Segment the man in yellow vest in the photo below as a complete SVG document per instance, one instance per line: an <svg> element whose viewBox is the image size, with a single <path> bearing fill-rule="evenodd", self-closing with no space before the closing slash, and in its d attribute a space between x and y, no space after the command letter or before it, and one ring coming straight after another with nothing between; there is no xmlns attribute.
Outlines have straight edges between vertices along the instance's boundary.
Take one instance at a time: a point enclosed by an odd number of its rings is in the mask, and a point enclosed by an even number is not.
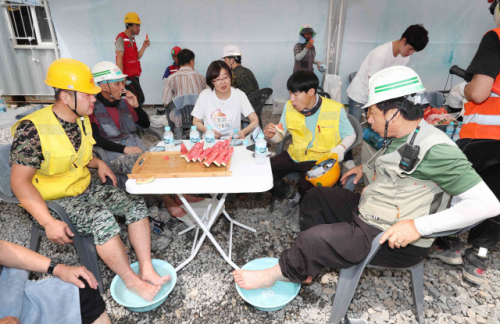
<svg viewBox="0 0 500 324"><path fill-rule="evenodd" d="M345 151L355 142L356 135L348 119L343 105L327 98L321 97L316 93L319 85L319 80L313 72L300 70L291 75L287 82L287 88L290 94L290 99L286 104L280 120L283 130L283 134L288 131L292 136L292 142L287 151L277 155L271 159L274 182L273 194L279 198L289 198L288 206L290 212L297 206L300 198L305 192L314 186L306 178L306 173L315 165L317 160L328 156L333 153L338 153L338 162L342 162ZM299 172L300 176L298 182L299 188L298 192L281 179L292 172ZM269 139L277 133L276 124L268 123L263 132Z"/></svg>
<svg viewBox="0 0 500 324"><path fill-rule="evenodd" d="M500 198L500 93L491 91L493 86L500 87L500 5L499 0L490 1L490 11L494 16L497 27L484 35L475 56L467 69L468 73L473 75L471 82L458 85L453 91L468 102L464 106L463 126L460 132L460 138L457 143L472 164L477 173L481 176L490 189ZM487 220L470 230L467 243L473 246L465 250L463 260L461 253L462 244L458 237L452 237L440 238L436 243L435 249L430 256L441 260L446 263L456 265L463 264L462 268L463 278L476 284L482 284L485 280L485 272L488 266L489 250L496 246L500 238L500 214L498 216Z"/></svg>
<svg viewBox="0 0 500 324"><path fill-rule="evenodd" d="M102 161L92 156L92 147L95 142L92 136L92 129L88 116L94 111L95 95L102 90L95 84L90 68L81 62L71 59L58 59L52 63L48 70L45 83L55 89L55 104L48 106L21 119L12 127L13 141L10 158L12 164L11 179L12 190L23 206L44 229L49 240L59 244L71 243L74 235L66 224L50 213L44 200L53 200L65 209L79 234L85 236L93 236L98 254L111 270L120 276L130 290L145 299L151 301L163 285L170 280L170 276L160 277L153 269L150 250L151 244L147 207L142 197L129 195L124 191L114 187L102 185L108 176L116 187L116 178L108 166ZM130 267L125 247L119 236L120 229L115 220L114 215L123 216L126 220L130 242L134 248L140 265L140 275L135 274ZM102 182L92 181L88 168L95 168Z"/></svg>
<svg viewBox="0 0 500 324"><path fill-rule="evenodd" d="M355 174L355 184L363 177L366 185L361 195L342 188L332 187L328 188L316 187L307 192L300 206L300 217L306 230L300 234L290 249L283 251L278 264L272 268L257 271L237 270L233 272L236 284L245 289L254 289L272 286L278 280L288 280L295 283L309 282L325 268L348 268L363 261L370 251L373 239L382 232L380 249L370 264L386 267L405 268L420 263L428 254L433 241L425 235L463 228L500 213L500 202L480 177L462 152L446 134L423 120L423 106L418 104L418 93L425 90L418 75L408 67L395 66L383 70L373 75L369 82L369 99L364 108L369 108L369 119L372 129L384 137L385 145L364 165L353 168L343 176L342 181ZM451 208L447 208L451 194L457 202Z"/></svg>

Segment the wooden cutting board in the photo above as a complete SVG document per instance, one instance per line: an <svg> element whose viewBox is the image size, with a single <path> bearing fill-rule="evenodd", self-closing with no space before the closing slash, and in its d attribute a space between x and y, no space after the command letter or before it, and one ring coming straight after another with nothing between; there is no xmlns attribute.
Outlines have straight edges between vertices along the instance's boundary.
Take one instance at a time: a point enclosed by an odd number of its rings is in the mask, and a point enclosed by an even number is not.
<svg viewBox="0 0 500 324"><path fill-rule="evenodd" d="M229 170L231 159L225 167L224 166L218 167L212 163L209 168L202 164L200 165L201 162L188 162L183 158L180 157L180 151L166 151L164 152L147 152L140 156L133 167L132 174L128 174L128 178L133 179L143 179L152 177L159 178L176 178L199 177L206 177L229 176L233 173ZM169 156L168 160L164 159L165 156Z"/></svg>

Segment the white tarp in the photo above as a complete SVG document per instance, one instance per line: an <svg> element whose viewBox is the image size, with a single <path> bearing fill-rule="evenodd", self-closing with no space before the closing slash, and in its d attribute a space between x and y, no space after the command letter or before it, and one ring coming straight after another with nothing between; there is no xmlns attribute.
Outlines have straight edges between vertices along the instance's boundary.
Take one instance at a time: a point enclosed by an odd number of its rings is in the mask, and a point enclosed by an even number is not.
<svg viewBox="0 0 500 324"><path fill-rule="evenodd" d="M126 13L132 11L138 14L142 22L141 33L137 37L138 46L141 47L147 33L152 44L141 59L142 71L141 81L148 104L162 104L163 74L167 66L172 64L170 53L171 48L177 45L183 48L188 48L195 53L195 70L204 75L210 62L221 58L223 47L230 44L238 45L242 51L243 65L252 70L258 80L260 88L270 87L274 90L273 98L288 99L286 81L293 71L294 58L293 47L298 41L298 35L301 25L307 23L312 25L316 32L315 42L318 60L323 61L323 53L328 5L328 0L273 0L235 0L231 1L205 0L136 1L130 0L71 1L63 0L48 0L61 50L61 57L69 57L80 60L91 67L102 60L115 61L114 43L117 34L124 30L123 20Z"/></svg>
<svg viewBox="0 0 500 324"><path fill-rule="evenodd" d="M24 4L26 4L38 6L43 6L42 1L43 0L9 0L9 2Z"/></svg>

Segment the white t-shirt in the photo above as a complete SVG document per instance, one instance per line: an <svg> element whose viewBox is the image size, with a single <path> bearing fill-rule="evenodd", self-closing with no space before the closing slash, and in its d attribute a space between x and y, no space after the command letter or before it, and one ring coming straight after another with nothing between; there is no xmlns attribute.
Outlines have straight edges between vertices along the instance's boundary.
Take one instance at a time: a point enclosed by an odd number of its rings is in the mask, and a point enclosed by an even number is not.
<svg viewBox="0 0 500 324"><path fill-rule="evenodd" d="M215 92L210 89L206 89L201 92L196 103L191 115L199 119L202 119L205 126L212 125L213 129L221 132L221 136L232 136L234 129L241 130L241 114L245 117L254 112L254 110L249 101L245 93L238 89L231 87L231 94L229 98L225 100L221 100L216 96Z"/></svg>
<svg viewBox="0 0 500 324"><path fill-rule="evenodd" d="M399 54L394 58L392 42L390 42L379 46L370 52L362 63L360 68L347 90L348 97L353 100L362 104L366 104L368 101L368 88L369 78L379 71L392 66L401 65L406 65L409 61L410 56L404 57Z"/></svg>

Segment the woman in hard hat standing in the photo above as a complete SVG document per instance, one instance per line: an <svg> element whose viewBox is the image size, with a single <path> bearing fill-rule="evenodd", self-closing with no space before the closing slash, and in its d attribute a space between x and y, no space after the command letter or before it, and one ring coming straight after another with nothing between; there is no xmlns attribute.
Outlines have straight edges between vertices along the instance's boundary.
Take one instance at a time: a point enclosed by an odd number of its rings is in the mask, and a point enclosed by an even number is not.
<svg viewBox="0 0 500 324"><path fill-rule="evenodd" d="M313 39L316 34L311 26L306 24L301 27L299 34L299 41L294 47L294 52L295 60L293 73L300 70L314 71L313 67L313 63L318 65L318 69L322 62L315 60L316 53Z"/></svg>
<svg viewBox="0 0 500 324"><path fill-rule="evenodd" d="M116 64L124 74L128 75L128 80L132 82L126 89L132 91L138 99L141 105L145 102L145 97L139 82L139 78L141 74L141 68L139 59L143 56L145 49L151 45L147 35L142 47L139 51L134 37L140 33L141 22L139 16L133 12L126 13L124 20L126 30L118 34L115 42Z"/></svg>

